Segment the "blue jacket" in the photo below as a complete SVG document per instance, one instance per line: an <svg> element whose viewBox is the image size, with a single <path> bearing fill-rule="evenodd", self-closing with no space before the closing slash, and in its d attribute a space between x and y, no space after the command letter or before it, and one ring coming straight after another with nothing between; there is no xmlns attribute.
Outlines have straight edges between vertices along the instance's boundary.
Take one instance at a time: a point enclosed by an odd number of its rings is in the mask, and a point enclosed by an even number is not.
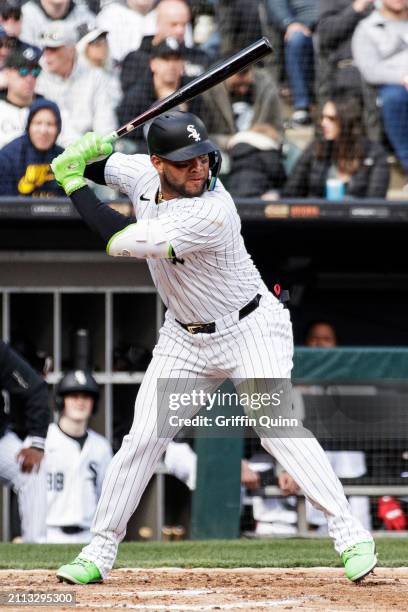
<svg viewBox="0 0 408 612"><path fill-rule="evenodd" d="M32 105L28 116L25 134L15 139L3 147L0 151L0 196L15 196L48 197L61 196L65 195L61 187L57 184L50 168L50 162L64 150L56 144L46 151L41 151L35 148L28 135L28 129L35 113L46 108L52 111L56 117L59 135L61 127L61 117L57 104L42 98L35 101Z"/></svg>

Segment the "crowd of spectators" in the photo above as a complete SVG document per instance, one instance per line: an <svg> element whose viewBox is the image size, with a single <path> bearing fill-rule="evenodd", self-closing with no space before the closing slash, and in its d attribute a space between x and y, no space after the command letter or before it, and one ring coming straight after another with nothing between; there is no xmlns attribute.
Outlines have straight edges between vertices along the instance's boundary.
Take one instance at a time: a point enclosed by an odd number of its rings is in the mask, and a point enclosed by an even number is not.
<svg viewBox="0 0 408 612"><path fill-rule="evenodd" d="M49 155L40 149L38 155L21 156L21 143L10 147L12 141L23 138L26 145L37 151L28 122L40 98L58 105L57 138L48 148L65 147L88 131L109 133L204 71L210 65L266 34L273 41L275 52L269 59L236 75L181 107L201 116L224 155L223 177L235 197L316 197L337 200L345 198L386 198L394 171L399 178L401 198L408 185L408 0L252 0L111 0L0 0L0 147L9 146L2 159L19 154L19 160L12 160L13 180L2 181L1 193L28 195L56 195L55 184L22 192L19 186L27 172L24 164L43 166ZM130 134L126 145L131 152L146 153L145 132L141 128Z"/></svg>

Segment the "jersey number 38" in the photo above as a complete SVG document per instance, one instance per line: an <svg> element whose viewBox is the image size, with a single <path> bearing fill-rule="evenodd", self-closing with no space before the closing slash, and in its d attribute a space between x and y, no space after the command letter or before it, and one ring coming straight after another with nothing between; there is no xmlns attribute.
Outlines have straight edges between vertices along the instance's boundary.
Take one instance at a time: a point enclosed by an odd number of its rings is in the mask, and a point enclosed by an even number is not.
<svg viewBox="0 0 408 612"><path fill-rule="evenodd" d="M53 473L49 472L47 474L47 489L50 491L62 491L64 487L64 473L60 472Z"/></svg>

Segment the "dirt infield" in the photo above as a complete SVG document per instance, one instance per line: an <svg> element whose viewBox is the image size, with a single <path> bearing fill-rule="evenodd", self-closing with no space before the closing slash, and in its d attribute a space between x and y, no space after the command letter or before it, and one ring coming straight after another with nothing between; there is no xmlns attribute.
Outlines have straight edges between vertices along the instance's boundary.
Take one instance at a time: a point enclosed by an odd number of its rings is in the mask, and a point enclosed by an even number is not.
<svg viewBox="0 0 408 612"><path fill-rule="evenodd" d="M313 610L330 612L341 611L407 611L408 591L408 568L377 569L358 586L348 582L340 569L313 568L285 569L169 569L131 569L115 570L103 584L75 587L59 583L53 572L40 570L28 571L0 570L0 593L14 589L26 592L53 591L60 593L70 591L76 593L76 607L65 607L61 605L44 607L24 606L0 606L3 610L36 610L57 609L61 612L78 609L96 612L107 610L176 611L180 612L221 610Z"/></svg>

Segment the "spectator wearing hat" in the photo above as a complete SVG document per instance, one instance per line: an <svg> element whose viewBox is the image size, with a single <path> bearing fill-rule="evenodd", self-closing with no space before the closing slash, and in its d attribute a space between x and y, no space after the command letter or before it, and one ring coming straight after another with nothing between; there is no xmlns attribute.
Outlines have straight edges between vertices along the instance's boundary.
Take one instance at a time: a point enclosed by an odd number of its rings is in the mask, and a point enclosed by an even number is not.
<svg viewBox="0 0 408 612"><path fill-rule="evenodd" d="M110 52L109 43L107 37L107 31L100 28L95 28L82 37L79 41L76 46L79 61L83 62L86 67L96 67L102 69L110 80L110 90L115 108L120 100L122 93L119 81L119 68L115 66Z"/></svg>
<svg viewBox="0 0 408 612"><path fill-rule="evenodd" d="M76 29L83 27L92 27L95 23L95 16L87 7L85 3L77 3L72 0L30 0L22 6L22 27L21 38L28 43L42 47L43 42L41 36L56 20L61 20Z"/></svg>
<svg viewBox="0 0 408 612"><path fill-rule="evenodd" d="M152 48L167 38L174 38L180 43L186 44L186 33L191 20L191 12L187 3L183 0L161 0L156 9L156 35L145 35L142 40L139 49L128 54L123 61L121 69L121 83L123 91L127 91L130 86L138 82L142 72L148 63ZM196 46L185 46L185 61L184 74L189 77L196 77L208 67L209 59L205 51Z"/></svg>
<svg viewBox="0 0 408 612"><path fill-rule="evenodd" d="M65 147L89 131L108 133L116 128L116 121L110 89L109 79L102 69L84 64L78 60L75 47L76 43L76 33L72 26L62 21L55 21L43 34L41 39L44 50L44 69L37 83L36 92L57 103L60 109L62 118L62 130L57 143Z"/></svg>
<svg viewBox="0 0 408 612"><path fill-rule="evenodd" d="M57 105L49 100L37 99L31 106L28 115L25 134L13 140L0 150L0 166L2 170L0 177L0 196L7 195L38 197L48 197L63 196L64 192L56 182L50 167L50 163L54 157L62 153L63 149L55 144L61 128L61 116Z"/></svg>
<svg viewBox="0 0 408 612"><path fill-rule="evenodd" d="M27 46L26 48L18 47L12 50L7 57L5 63L5 70L7 82L7 87L0 101L0 147L2 147L10 141L24 133L25 127L30 106L36 97L35 92L36 81L41 71L39 60L41 56L39 48Z"/></svg>
<svg viewBox="0 0 408 612"><path fill-rule="evenodd" d="M154 0L126 0L126 2L110 2L103 8L97 17L97 23L98 27L108 30L108 40L113 58L119 64L129 52L138 49L143 36L146 34L151 34L155 31L156 15L156 11L152 10L154 5Z"/></svg>
<svg viewBox="0 0 408 612"><path fill-rule="evenodd" d="M148 69L138 83L134 85L127 90L122 101L117 110L119 122L124 124L148 108L156 101L169 95L188 82L188 78L184 76L184 61L185 47L174 39L168 39L152 47ZM138 152L147 152L147 147L144 141L142 128L139 128L130 133L128 137L135 141L138 146ZM187 104L183 104L180 110L188 110L200 116L202 104L201 98L199 96Z"/></svg>
<svg viewBox="0 0 408 612"><path fill-rule="evenodd" d="M27 43L21 40L22 20L21 0L0 0L0 90L7 88L6 74L4 69L5 58L9 53L13 49L20 47L24 49L31 46Z"/></svg>

